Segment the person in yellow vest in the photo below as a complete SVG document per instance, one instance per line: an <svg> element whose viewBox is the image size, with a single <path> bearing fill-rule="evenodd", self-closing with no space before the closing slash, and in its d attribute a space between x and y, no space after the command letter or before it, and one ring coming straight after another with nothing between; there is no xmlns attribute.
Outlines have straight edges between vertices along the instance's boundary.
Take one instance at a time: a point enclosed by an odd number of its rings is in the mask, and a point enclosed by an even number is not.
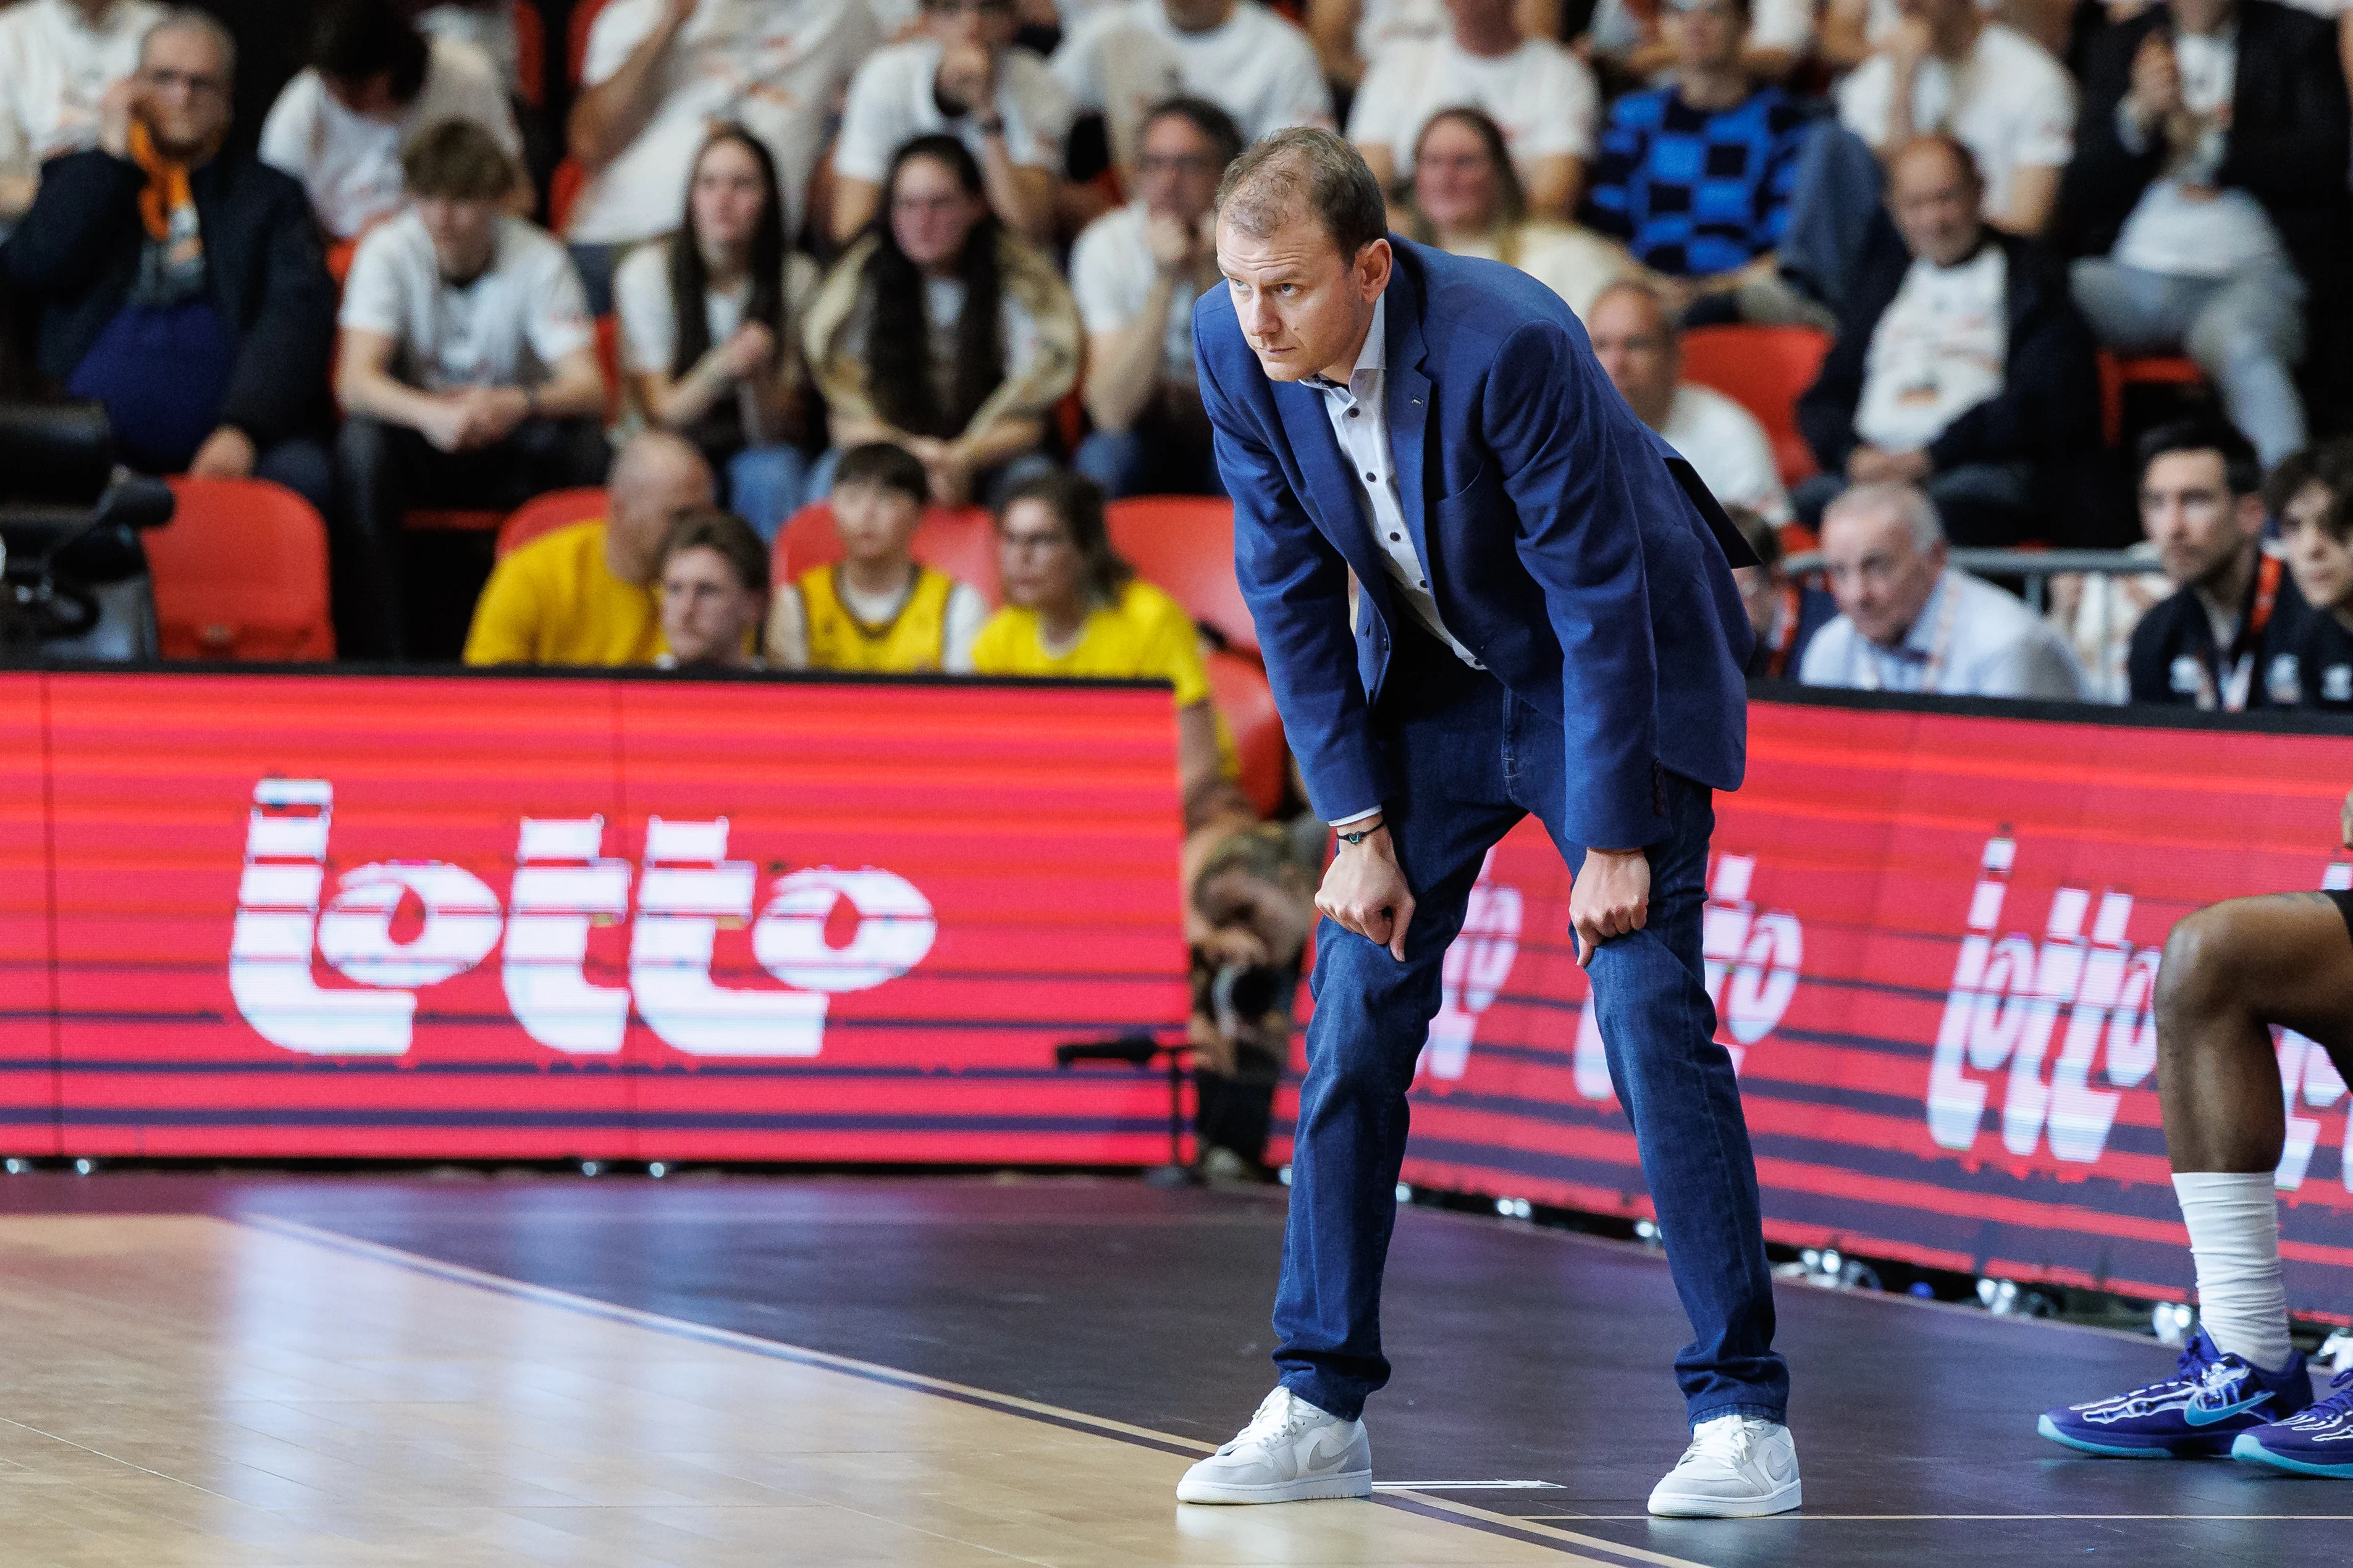
<svg viewBox="0 0 2353 1568"><path fill-rule="evenodd" d="M1014 485L997 516L1001 574L1007 605L986 625L973 648L974 668L980 675L1155 679L1170 681L1177 708L1179 775L1189 825L1227 798L1226 784L1240 773L1234 746L1214 703L1193 620L1166 593L1141 580L1110 545L1101 489L1083 477L1055 470Z"/></svg>
<svg viewBox="0 0 2353 1568"><path fill-rule="evenodd" d="M770 552L751 524L739 516L715 507L687 511L675 521L663 545L659 576L662 637L666 647L654 661L659 668L688 672L765 669L766 665L753 653L769 598Z"/></svg>
<svg viewBox="0 0 2353 1568"><path fill-rule="evenodd" d="M766 640L769 663L778 668L892 673L970 673L974 641L990 612L977 591L912 559L909 548L929 498L929 479L922 462L901 446L877 441L845 451L836 470L830 503L845 555L840 562L807 572L770 606Z"/></svg>
<svg viewBox="0 0 2353 1568"><path fill-rule="evenodd" d="M651 664L663 649L657 579L665 538L681 514L715 503L713 474L700 452L687 440L665 432L647 432L625 446L610 470L607 519L563 528L521 547L498 563L476 606L463 657L469 666L510 664L614 666Z"/></svg>

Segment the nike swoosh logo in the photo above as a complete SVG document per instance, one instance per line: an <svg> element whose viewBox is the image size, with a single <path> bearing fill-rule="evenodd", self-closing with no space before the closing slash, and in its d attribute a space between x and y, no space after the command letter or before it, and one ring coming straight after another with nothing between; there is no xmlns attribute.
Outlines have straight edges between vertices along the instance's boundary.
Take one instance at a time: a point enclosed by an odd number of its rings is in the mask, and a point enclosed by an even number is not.
<svg viewBox="0 0 2353 1568"><path fill-rule="evenodd" d="M1303 1469L1313 1472L1334 1468L1345 1458L1349 1445L1344 1440L1340 1441L1338 1447L1329 1453L1321 1451L1324 1437L1320 1435L1312 1440L1303 1460Z"/></svg>
<svg viewBox="0 0 2353 1568"><path fill-rule="evenodd" d="M2193 1403L2185 1406L2183 1412L2185 1420L2192 1426L2205 1426L2223 1421L2268 1402L2273 1396L2269 1392L2215 1409L2202 1409Z"/></svg>

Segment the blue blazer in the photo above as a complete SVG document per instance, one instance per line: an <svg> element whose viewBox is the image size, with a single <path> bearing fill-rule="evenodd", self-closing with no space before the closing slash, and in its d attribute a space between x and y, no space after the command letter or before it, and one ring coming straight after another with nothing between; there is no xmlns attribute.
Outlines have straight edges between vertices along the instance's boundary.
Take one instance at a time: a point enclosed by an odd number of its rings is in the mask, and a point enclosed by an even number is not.
<svg viewBox="0 0 2353 1568"><path fill-rule="evenodd" d="M1581 323L1551 290L1510 266L1451 256L1391 236L1396 260L1386 297L1386 411L1404 510L1444 624L1523 701L1562 717L1567 758L1564 832L1585 846L1626 849L1664 839L1659 768L1722 790L1738 787L1745 767L1745 667L1754 641L1729 567L1755 559L1691 467L1633 415L1598 363ZM1219 287L1201 298L1193 313L1198 375L1224 480L1234 500L1237 566L1288 736L1317 813L1330 821L1378 807L1392 786L1368 724L1388 669L1398 605L1319 393L1305 384L1270 383L1243 337L1229 290ZM1352 634L1345 599L1349 567L1363 585L1361 626Z"/></svg>

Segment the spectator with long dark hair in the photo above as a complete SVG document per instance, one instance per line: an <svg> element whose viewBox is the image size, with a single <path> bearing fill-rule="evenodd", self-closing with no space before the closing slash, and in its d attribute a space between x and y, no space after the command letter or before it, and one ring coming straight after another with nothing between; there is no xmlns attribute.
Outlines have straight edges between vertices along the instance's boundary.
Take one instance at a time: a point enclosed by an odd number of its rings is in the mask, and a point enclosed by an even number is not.
<svg viewBox="0 0 2353 1568"><path fill-rule="evenodd" d="M1581 317L1608 285L1643 271L1622 247L1580 226L1531 217L1523 185L1498 123L1476 107L1441 110L1423 126L1415 146L1414 174L1407 195L1403 225L1410 237L1454 254L1500 261L1527 273L1551 289Z"/></svg>
<svg viewBox="0 0 2353 1568"><path fill-rule="evenodd" d="M984 627L973 648L974 669L981 675L1153 679L1170 681L1178 710L1178 769L1189 826L1218 801L1219 781L1239 772L1232 744L1214 707L1193 621L1166 593L1139 579L1110 542L1101 489L1083 477L1050 469L1011 487L997 516L1001 578L1007 605Z"/></svg>
<svg viewBox="0 0 2353 1568"><path fill-rule="evenodd" d="M669 239L639 247L617 270L614 288L621 331L621 361L632 394L649 424L689 437L726 479L730 509L770 542L803 498L808 464L802 447L810 427L807 378L794 324L819 282L816 267L805 257L790 253L776 168L766 146L739 123L715 126L694 160L682 223Z"/></svg>
<svg viewBox="0 0 2353 1568"><path fill-rule="evenodd" d="M978 163L959 139L943 134L915 138L898 152L885 183L886 210L839 263L809 311L804 342L831 415L835 449L882 439L908 447L925 466L935 502L951 505L998 494L1045 463L1046 416L1077 379L1080 326L1075 302L1048 257L1004 226L989 208ZM811 489L828 489L827 473Z"/></svg>

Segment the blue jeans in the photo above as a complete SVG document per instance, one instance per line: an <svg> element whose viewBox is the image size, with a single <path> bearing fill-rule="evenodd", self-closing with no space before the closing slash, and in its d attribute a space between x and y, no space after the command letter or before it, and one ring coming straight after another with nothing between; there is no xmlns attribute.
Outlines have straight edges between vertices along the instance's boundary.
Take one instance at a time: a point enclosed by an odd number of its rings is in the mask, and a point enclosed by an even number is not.
<svg viewBox="0 0 2353 1568"><path fill-rule="evenodd" d="M1148 427L1126 431L1095 430L1085 437L1071 461L1073 470L1095 482L1109 500L1144 495L1224 495L1226 491L1211 449L1206 446L1182 446L1161 437Z"/></svg>
<svg viewBox="0 0 2353 1568"><path fill-rule="evenodd" d="M2285 260L2256 261L2224 278L2199 278L2147 271L2102 258L2084 258L2073 264L2072 287L2075 301L2104 345L2124 354L2183 352L2213 381L2229 416L2255 447L2266 468L2306 446L2307 417L2291 372L2305 352L2304 281Z"/></svg>
<svg viewBox="0 0 2353 1568"><path fill-rule="evenodd" d="M1383 948L1325 920L1319 928L1306 1079L1301 1090L1282 1280L1274 1313L1281 1384L1329 1413L1353 1419L1390 1374L1380 1343L1378 1299L1409 1123L1408 1089L1440 995L1440 961L1464 921L1468 896L1486 851L1525 815L1535 813L1573 869L1585 854L1559 827L1569 783L1559 721L1513 698L1492 675L1470 670L1425 638L1413 638L1416 669L1398 670L1373 722L1396 786L1385 804L1387 823L1416 901L1403 964ZM1783 1420L1787 1366L1770 1347L1776 1320L1755 1172L1731 1058L1712 1038L1716 1020L1703 984L1702 922L1712 805L1707 788L1663 772L1658 783L1672 831L1647 851L1652 879L1647 927L1600 946L1589 971L1611 1081L1631 1121L1677 1292L1696 1335L1674 1363L1692 1422L1731 1413Z"/></svg>
<svg viewBox="0 0 2353 1568"><path fill-rule="evenodd" d="M725 462L730 509L752 526L764 543L773 543L781 528L803 502L810 463L803 451L786 444L744 447Z"/></svg>

